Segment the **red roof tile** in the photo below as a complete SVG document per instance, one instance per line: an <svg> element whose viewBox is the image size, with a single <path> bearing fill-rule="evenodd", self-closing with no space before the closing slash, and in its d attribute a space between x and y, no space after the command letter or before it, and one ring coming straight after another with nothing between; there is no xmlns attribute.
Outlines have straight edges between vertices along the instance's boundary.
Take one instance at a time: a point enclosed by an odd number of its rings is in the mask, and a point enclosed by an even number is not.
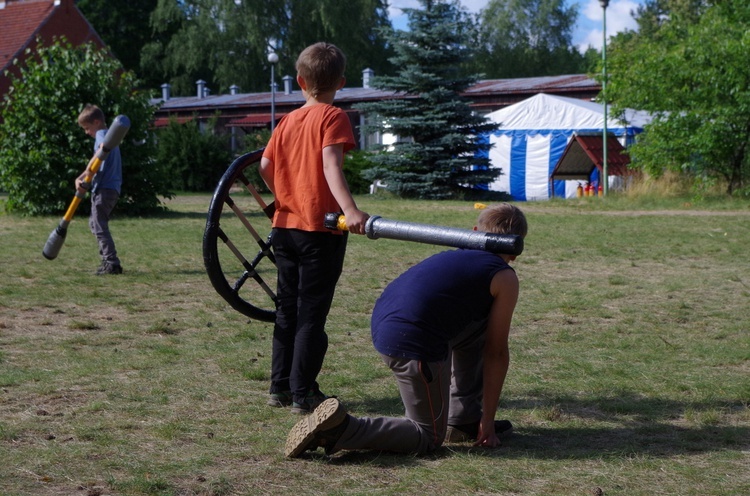
<svg viewBox="0 0 750 496"><path fill-rule="evenodd" d="M64 37L74 47L90 42L100 47L105 47L104 43L76 6L73 0L0 0L0 98L9 90L12 78L20 76L20 69L24 64L29 55L25 53L28 48L35 54L37 37L41 40L43 46L50 46L54 40ZM13 65L16 59L19 65Z"/></svg>
<svg viewBox="0 0 750 496"><path fill-rule="evenodd" d="M13 62L14 58L33 42L36 34L46 18L55 10L53 0L16 0L14 1L7 1L4 8L0 10L0 72Z"/></svg>

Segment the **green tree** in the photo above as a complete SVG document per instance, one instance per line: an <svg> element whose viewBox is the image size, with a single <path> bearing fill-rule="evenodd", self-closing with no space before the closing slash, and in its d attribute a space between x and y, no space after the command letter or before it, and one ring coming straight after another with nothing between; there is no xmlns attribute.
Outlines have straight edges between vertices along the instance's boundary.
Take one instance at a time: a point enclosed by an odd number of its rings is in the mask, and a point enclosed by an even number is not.
<svg viewBox="0 0 750 496"><path fill-rule="evenodd" d="M153 79L153 75L140 72L141 49L152 39L152 31L149 25L149 13L153 11L157 4L157 0L129 0L125 2L114 2L110 0L76 0L76 5L108 46L126 70L138 73L142 84L149 87L157 87L162 83L161 79Z"/></svg>
<svg viewBox="0 0 750 496"><path fill-rule="evenodd" d="M477 75L465 75L461 64L473 56L470 44L472 29L471 19L456 1L419 0L424 9L404 9L409 21L409 31L393 31L389 40L396 54L392 59L393 64L401 69L398 75L377 77L372 81L375 87L400 93L402 98L385 100L361 105L360 109L370 114L373 124L367 128L399 136L400 140L391 149L370 157L377 167L367 171L370 179L379 178L387 181L390 190L404 197L433 198L437 199L454 197L467 187L491 182L500 172L496 169L489 169L489 158L481 158L489 149L489 143L481 143L478 136L496 129L496 125L488 122L486 118L474 113L468 103L460 94L478 80Z"/></svg>
<svg viewBox="0 0 750 496"><path fill-rule="evenodd" d="M661 26L678 16L681 20L680 23L689 24L696 24L706 5L706 0L648 0L636 9L635 16L638 26L638 36L645 38L651 38L658 35L658 32Z"/></svg>
<svg viewBox="0 0 750 496"><path fill-rule="evenodd" d="M296 73L294 66L298 54L306 47L315 41L327 41L335 44L344 51L347 57L346 79L353 83L361 81L362 71L366 68L372 69L377 73L385 74L391 72L392 67L388 60L392 53L386 39L387 34L391 28L387 10L388 4L387 0L288 0L277 2L286 6L283 14L279 10L279 16L281 29L273 39L280 41L272 43L282 59L280 67L285 73L293 75Z"/></svg>
<svg viewBox="0 0 750 496"><path fill-rule="evenodd" d="M479 25L476 46L477 50L473 65L474 69L489 78L512 78L581 73L590 69L585 57L572 44L572 34L578 15L577 6L566 6L566 0L491 0L479 14Z"/></svg>
<svg viewBox="0 0 750 496"><path fill-rule="evenodd" d="M63 212L74 195L74 179L82 172L93 153L93 142L78 126L77 117L86 103L95 103L104 110L109 122L118 114L128 115L132 126L121 145L124 167L122 193L118 208L119 212L142 213L156 209L160 204L159 196L170 197L167 173L153 160L154 145L152 136L148 129L153 119L153 109L146 94L134 90L137 82L132 72L123 72L120 64L105 51L90 44L75 48L64 40L56 40L51 46L39 49L36 57L30 57L21 69L20 77L13 79L11 89L0 106L5 120L0 126L0 185L9 193L5 209L35 214L50 214Z"/></svg>
<svg viewBox="0 0 750 496"><path fill-rule="evenodd" d="M187 0L180 2L160 0L151 17L151 27L159 38L145 46L142 55L142 68L161 74L165 82L170 82L176 94L193 94L196 80L203 79L213 91L227 93L230 86L237 85L244 91L268 91L270 70L266 55L273 50L280 56L276 74L296 74L294 66L298 53L311 43L322 40L337 44L348 56L346 77L351 81L360 81L362 70L369 67L379 72L390 68L387 61L389 50L380 31L390 25L387 16L386 2L381 0L281 0L270 2L266 0Z"/></svg>
<svg viewBox="0 0 750 496"><path fill-rule="evenodd" d="M631 149L635 162L655 176L667 170L688 172L701 184L723 181L729 194L739 190L748 193L747 179L750 168L748 149L750 142L750 67L747 56L750 39L750 6L743 0L726 0L709 3L693 3L692 8L685 8L686 1L675 2L684 10L675 10L654 24L652 16L648 18L648 35L625 33L614 39L608 63L610 77L607 99L614 103L614 111L627 107L642 109L654 113L656 119L648 128L642 139Z"/></svg>

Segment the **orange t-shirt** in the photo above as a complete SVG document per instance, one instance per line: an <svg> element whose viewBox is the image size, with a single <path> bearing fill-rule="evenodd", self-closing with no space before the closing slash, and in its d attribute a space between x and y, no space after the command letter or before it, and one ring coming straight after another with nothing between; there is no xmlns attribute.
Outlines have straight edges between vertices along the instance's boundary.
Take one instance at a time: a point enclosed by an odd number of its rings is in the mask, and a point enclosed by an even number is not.
<svg viewBox="0 0 750 496"><path fill-rule="evenodd" d="M340 212L340 207L331 192L323 172L322 149L328 146L342 144L345 153L356 146L350 121L342 109L326 104L318 104L308 107L303 107L288 114L280 120L262 156L273 162L276 209L273 220L274 227L313 231L332 232L324 226L324 215L329 212Z"/></svg>

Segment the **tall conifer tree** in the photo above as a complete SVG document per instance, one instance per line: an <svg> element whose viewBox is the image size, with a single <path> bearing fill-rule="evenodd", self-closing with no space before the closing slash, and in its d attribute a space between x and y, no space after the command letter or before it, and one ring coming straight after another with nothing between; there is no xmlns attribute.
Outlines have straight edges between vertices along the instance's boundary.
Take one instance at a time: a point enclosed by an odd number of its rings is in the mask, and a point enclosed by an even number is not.
<svg viewBox="0 0 750 496"><path fill-rule="evenodd" d="M490 169L487 154L490 144L477 139L479 135L495 130L497 126L473 111L461 93L478 80L478 75L466 75L463 68L473 52L470 43L473 28L469 16L456 1L434 0L420 0L423 9L403 9L409 20L409 31L393 31L389 36L389 42L396 54L390 61L400 70L399 75L375 77L371 85L379 89L396 91L401 97L360 105L369 116L367 129L394 134L400 138L391 148L373 156L376 167L367 171L369 178L386 180L390 190L403 197L434 199L455 198L466 188L491 182L499 173L499 169Z"/></svg>

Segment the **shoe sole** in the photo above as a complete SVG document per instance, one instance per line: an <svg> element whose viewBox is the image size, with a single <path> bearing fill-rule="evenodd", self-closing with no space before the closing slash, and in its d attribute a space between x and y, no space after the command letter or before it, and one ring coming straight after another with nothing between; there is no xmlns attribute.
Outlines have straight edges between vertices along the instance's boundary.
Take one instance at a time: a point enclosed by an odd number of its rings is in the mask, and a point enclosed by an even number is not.
<svg viewBox="0 0 750 496"><path fill-rule="evenodd" d="M329 398L323 402L309 415L297 422L290 432L287 439L285 449L285 456L291 458L297 457L306 450L309 445L315 438L315 434L319 432L334 428L343 422L347 415L345 410L338 400L334 398Z"/></svg>

